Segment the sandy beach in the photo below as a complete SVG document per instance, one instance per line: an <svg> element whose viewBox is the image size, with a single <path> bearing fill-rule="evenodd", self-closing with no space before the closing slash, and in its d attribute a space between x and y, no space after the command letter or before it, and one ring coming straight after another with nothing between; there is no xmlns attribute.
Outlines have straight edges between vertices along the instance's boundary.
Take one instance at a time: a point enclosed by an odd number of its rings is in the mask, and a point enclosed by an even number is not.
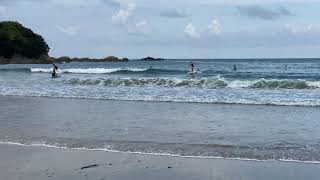
<svg viewBox="0 0 320 180"><path fill-rule="evenodd" d="M14 180L42 180L47 179L51 180L55 179L82 180L80 179L105 180L113 179L122 180L133 180L148 179L152 180L175 179L182 179L186 180L197 179L220 180L234 180L238 179L249 180L281 180L285 179L296 180L301 180L306 179L311 180L315 180L319 179L319 175L320 165L316 164L293 163L272 161L268 162L249 161L237 160L209 159L187 158L163 156L134 154L111 152L59 149L43 147L30 147L4 144L0 144L0 169L1 179ZM98 165L91 168L84 168L91 165Z"/></svg>

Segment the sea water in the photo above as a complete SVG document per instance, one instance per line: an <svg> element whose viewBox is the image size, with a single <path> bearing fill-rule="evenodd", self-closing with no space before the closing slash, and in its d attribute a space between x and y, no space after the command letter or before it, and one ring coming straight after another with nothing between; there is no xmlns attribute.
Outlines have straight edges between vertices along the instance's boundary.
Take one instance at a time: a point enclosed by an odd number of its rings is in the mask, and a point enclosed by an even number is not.
<svg viewBox="0 0 320 180"><path fill-rule="evenodd" d="M51 78L52 65L0 65L0 94L4 97L58 97L66 102L58 105L64 107L75 99L93 103L94 110L86 115L87 107L73 104L57 119L49 115L50 111L41 116L28 113L26 106L21 105L21 112L15 108L9 110L10 98L1 103L1 116L0 141L27 144L41 144L50 146L107 150L129 152L164 154L184 156L238 158L264 160L284 160L310 162L319 162L320 136L320 109L320 59L247 59L193 60L199 73L190 74L190 60L174 60L152 62L135 60L118 63L73 63L59 64L58 78ZM33 113L44 113L33 109L38 101L43 109L53 106L45 104L46 100L28 100ZM73 115L79 113L78 108L82 109L77 122ZM67 130L63 129L66 123L69 126ZM97 117L92 115L96 113L102 115ZM127 113L131 116L121 115ZM233 69L236 64L237 70ZM104 110L102 106L109 110Z"/></svg>

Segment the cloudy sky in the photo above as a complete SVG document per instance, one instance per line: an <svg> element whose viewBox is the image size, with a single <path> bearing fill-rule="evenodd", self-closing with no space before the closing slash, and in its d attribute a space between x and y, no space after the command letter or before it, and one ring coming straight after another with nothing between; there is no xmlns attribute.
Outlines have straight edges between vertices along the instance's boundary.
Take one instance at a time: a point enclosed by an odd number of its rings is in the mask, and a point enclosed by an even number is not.
<svg viewBox="0 0 320 180"><path fill-rule="evenodd" d="M10 20L17 21L30 28L43 36L51 48L50 55L55 56L100 57L111 55L133 58L139 58L147 56L152 56L168 58L251 58L294 57L320 57L320 23L318 19L320 15L320 0L200 0L163 0L159 1L149 0L0 0L0 20Z"/></svg>

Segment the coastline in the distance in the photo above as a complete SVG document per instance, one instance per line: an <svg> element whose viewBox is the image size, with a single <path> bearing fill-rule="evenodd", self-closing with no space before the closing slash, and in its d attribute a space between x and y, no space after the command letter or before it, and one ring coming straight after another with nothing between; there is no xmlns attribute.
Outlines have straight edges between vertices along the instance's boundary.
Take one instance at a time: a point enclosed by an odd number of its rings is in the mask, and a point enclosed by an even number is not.
<svg viewBox="0 0 320 180"><path fill-rule="evenodd" d="M48 45L42 36L35 33L32 30L25 27L21 24L17 22L9 21L0 22L0 64L43 64L58 63L81 62L127 62L129 58L119 58L114 56L110 56L103 58L72 58L65 56L57 58L55 57L50 57L48 53L50 49Z"/></svg>

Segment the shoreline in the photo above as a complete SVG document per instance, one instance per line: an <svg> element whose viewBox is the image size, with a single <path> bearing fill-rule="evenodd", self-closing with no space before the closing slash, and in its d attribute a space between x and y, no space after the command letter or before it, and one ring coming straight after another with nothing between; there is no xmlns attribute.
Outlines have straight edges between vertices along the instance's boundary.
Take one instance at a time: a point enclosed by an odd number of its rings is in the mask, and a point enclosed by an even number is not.
<svg viewBox="0 0 320 180"><path fill-rule="evenodd" d="M0 141L0 146L3 145L8 145L26 147L44 148L55 149L68 150L81 151L85 151L113 153L139 155L144 155L170 157L188 159L197 159L218 160L239 161L260 162L281 162L288 163L307 164L311 164L320 165L320 161L304 161L296 160L282 159L278 160L274 159L270 159L262 160L258 159L240 158L214 157L216 156L188 156L176 154L160 153L140 152L126 151L114 150L106 148L91 148L93 149L83 147L79 148L72 148L61 146L51 145L43 143L31 143L25 144L18 142L6 142Z"/></svg>
<svg viewBox="0 0 320 180"><path fill-rule="evenodd" d="M223 180L238 179L255 180L253 179L266 180L288 179L295 180L305 179L312 180L318 179L317 173L320 169L320 165L314 164L291 163L281 162L266 162L244 161L217 159L203 159L175 157L133 154L128 154L112 152L86 151L79 151L68 149L56 149L41 147L26 147L0 144L0 173L2 178L14 180L17 179L34 180L41 179L66 179L70 180L83 179L117 179L121 180L156 179L183 179L187 180L192 179L219 179Z"/></svg>
<svg viewBox="0 0 320 180"><path fill-rule="evenodd" d="M284 104L265 104L241 103L237 103L217 102L198 102L178 101L165 101L167 100L159 101L142 100L136 99L138 100L124 99L114 99L87 97L83 97L63 96L59 96L33 95L35 96L29 95L5 95L1 94L0 98L3 97L24 98L50 98L55 99L55 98L59 99L63 99L84 100L89 100L106 101L110 101L131 102L136 102L157 103L165 103L186 104L195 104L212 105L233 106L247 106L276 107L287 107L308 108L316 108L320 107L320 105L298 105L292 104L288 105Z"/></svg>

